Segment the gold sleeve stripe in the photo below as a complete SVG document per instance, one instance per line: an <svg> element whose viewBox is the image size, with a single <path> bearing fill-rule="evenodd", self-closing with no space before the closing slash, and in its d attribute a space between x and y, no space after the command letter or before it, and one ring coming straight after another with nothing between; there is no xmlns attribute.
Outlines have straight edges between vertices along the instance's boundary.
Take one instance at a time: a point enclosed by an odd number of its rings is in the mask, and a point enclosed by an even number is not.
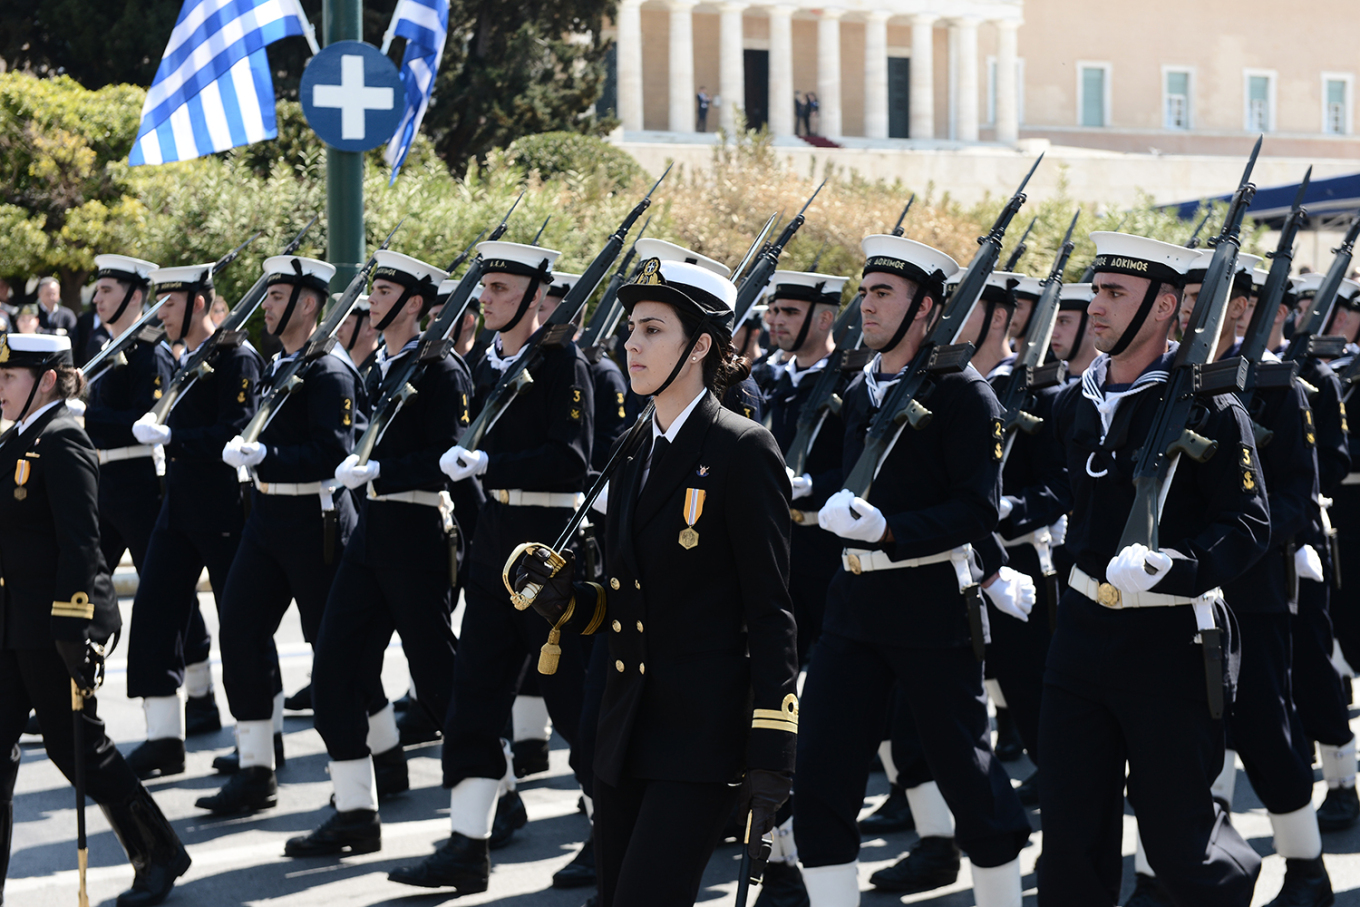
<svg viewBox="0 0 1360 907"><path fill-rule="evenodd" d="M603 623L606 615L606 594L604 588L600 584L589 582L585 584L594 589L596 594L595 607L591 620L582 632L582 635L593 635Z"/></svg>
<svg viewBox="0 0 1360 907"><path fill-rule="evenodd" d="M74 618L89 620L94 617L94 605L90 602L87 594L83 592L76 592L70 602L54 601L52 611L53 617Z"/></svg>
<svg viewBox="0 0 1360 907"><path fill-rule="evenodd" d="M752 729L766 729L789 732L796 735L798 731L798 726L796 722L766 719L757 717L752 721Z"/></svg>
<svg viewBox="0 0 1360 907"><path fill-rule="evenodd" d="M752 727L759 728L785 731L796 734L798 729L799 708L796 695L791 693L786 695L781 709L754 709Z"/></svg>

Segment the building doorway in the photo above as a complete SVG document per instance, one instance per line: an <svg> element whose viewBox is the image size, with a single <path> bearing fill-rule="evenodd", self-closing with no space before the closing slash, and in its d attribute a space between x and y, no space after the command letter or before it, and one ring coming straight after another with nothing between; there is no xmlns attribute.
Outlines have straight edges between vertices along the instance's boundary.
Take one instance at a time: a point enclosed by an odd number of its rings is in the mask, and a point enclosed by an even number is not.
<svg viewBox="0 0 1360 907"><path fill-rule="evenodd" d="M744 113L748 128L759 129L768 123L769 55L768 50L757 50L747 49L743 51L745 92L744 103Z"/></svg>
<svg viewBox="0 0 1360 907"><path fill-rule="evenodd" d="M889 57L888 62L888 102L889 126L888 135L892 138L910 138L909 120L910 114L909 100L910 88L910 59L903 57Z"/></svg>

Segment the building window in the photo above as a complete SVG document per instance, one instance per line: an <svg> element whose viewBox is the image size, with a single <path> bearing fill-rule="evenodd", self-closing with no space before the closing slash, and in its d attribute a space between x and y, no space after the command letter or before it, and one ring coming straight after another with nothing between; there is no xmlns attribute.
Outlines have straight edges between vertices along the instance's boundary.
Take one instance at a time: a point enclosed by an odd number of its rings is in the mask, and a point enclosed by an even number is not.
<svg viewBox="0 0 1360 907"><path fill-rule="evenodd" d="M1261 71L1249 70L1244 73L1244 89L1245 105L1244 128L1250 132L1272 132L1275 127L1275 92L1276 74L1272 71Z"/></svg>
<svg viewBox="0 0 1360 907"><path fill-rule="evenodd" d="M988 80L987 87L987 104L986 121L987 125L995 125L996 117L996 103L997 91L996 87L997 61L994 56L988 56L987 63ZM1023 125L1025 121L1024 100L1024 81L1025 63L1024 58L1016 58L1017 123Z"/></svg>
<svg viewBox="0 0 1360 907"><path fill-rule="evenodd" d="M1352 103L1353 76L1348 74L1323 73L1323 102L1322 121L1324 134L1345 135L1352 133L1351 107Z"/></svg>
<svg viewBox="0 0 1360 907"><path fill-rule="evenodd" d="M1186 69L1164 69L1164 128L1175 130L1187 130L1191 128L1191 113L1190 100L1191 72Z"/></svg>
<svg viewBox="0 0 1360 907"><path fill-rule="evenodd" d="M1085 127L1104 127L1110 124L1110 64L1078 62L1077 66L1078 80L1078 94L1077 101L1078 125Z"/></svg>

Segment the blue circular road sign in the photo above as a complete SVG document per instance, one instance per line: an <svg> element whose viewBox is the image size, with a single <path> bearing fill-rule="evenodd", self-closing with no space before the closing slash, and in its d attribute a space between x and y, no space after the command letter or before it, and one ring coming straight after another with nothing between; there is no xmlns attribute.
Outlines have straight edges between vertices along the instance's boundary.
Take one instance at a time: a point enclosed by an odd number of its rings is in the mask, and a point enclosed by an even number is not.
<svg viewBox="0 0 1360 907"><path fill-rule="evenodd" d="M301 78L300 98L304 114L309 124L326 144L343 151L362 152L384 144L392 137L402 117L405 107L402 83L396 65L372 45L357 41L340 41L327 46L309 61Z"/></svg>

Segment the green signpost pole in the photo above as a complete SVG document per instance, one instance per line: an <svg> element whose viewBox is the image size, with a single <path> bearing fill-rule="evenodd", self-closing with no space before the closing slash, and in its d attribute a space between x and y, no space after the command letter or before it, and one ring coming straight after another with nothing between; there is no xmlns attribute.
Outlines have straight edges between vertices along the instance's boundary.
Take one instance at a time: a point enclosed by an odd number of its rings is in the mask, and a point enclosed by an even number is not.
<svg viewBox="0 0 1360 907"><path fill-rule="evenodd" d="M366 259L363 182L364 170L363 154L359 152L345 152L327 146L327 258L337 269L332 282L333 290L346 287ZM325 46L343 40L362 40L362 0L323 0L323 38Z"/></svg>

